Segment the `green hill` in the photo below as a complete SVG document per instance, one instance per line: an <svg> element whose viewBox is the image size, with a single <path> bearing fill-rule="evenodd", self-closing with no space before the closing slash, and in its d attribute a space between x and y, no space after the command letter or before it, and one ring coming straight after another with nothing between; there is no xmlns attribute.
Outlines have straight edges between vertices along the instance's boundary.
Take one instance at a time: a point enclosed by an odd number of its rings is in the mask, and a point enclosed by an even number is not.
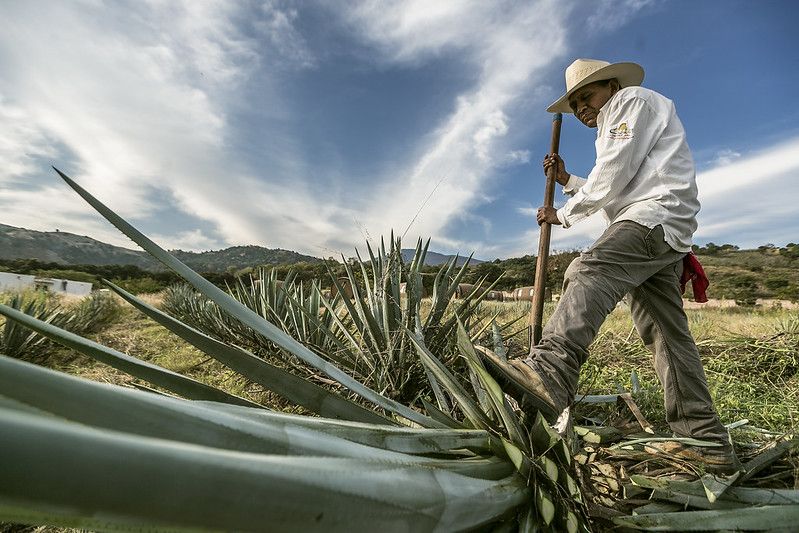
<svg viewBox="0 0 799 533"><path fill-rule="evenodd" d="M160 271L164 268L144 252L111 245L88 237L65 232L41 232L0 224L0 260L33 259L46 263L55 263L66 266L75 265L132 265L145 270ZM260 265L288 264L302 262L313 263L323 261L318 258L283 249L271 249L258 246L235 246L224 250L203 252L187 252L179 250L171 251L175 256L195 270L203 272L222 272Z"/></svg>

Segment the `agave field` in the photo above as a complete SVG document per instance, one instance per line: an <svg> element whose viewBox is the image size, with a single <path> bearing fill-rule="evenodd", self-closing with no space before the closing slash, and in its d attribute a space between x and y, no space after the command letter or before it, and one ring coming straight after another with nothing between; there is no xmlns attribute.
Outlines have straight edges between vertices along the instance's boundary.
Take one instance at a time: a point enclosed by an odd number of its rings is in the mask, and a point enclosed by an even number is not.
<svg viewBox="0 0 799 533"><path fill-rule="evenodd" d="M328 296L319 283L301 284L265 271L224 291L190 270L60 172L70 186L112 224L187 282L169 289L157 306L108 282L108 288L148 321L191 346L200 361L177 370L122 343L115 348L100 342L111 303L92 300L69 312L18 298L0 303L3 330L0 345L0 518L0 530L24 530L19 524L102 531L636 531L794 530L799 517L799 442L793 436L799 410L799 317L780 313L768 335L735 329L733 315L723 332L696 313L692 322L722 419L730 424L745 470L728 478L707 474L698 466L644 452L645 443L664 438L658 394L645 350L626 321L612 317L593 347L570 423L554 429L537 413L523 413L488 374L478 354L488 349L505 359L527 344L524 307L482 301L493 286L485 282L465 299L452 298L466 269L446 263L435 276L430 297L424 297L421 271L428 245L419 241L413 261L404 263L394 237L346 267L353 298L345 298L344 281L332 277L337 296ZM46 367L41 356L43 343L55 343L112 368L126 380L89 379Z"/></svg>

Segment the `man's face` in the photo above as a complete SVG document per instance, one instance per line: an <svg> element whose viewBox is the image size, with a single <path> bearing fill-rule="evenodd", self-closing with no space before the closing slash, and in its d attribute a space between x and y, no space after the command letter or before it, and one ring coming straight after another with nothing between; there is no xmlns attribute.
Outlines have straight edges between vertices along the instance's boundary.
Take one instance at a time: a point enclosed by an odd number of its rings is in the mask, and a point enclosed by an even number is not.
<svg viewBox="0 0 799 533"><path fill-rule="evenodd" d="M597 127L597 116L600 110L616 91L614 89L614 85L607 81L598 81L582 87L570 95L569 100L569 104L575 115L578 119L588 127L593 128Z"/></svg>

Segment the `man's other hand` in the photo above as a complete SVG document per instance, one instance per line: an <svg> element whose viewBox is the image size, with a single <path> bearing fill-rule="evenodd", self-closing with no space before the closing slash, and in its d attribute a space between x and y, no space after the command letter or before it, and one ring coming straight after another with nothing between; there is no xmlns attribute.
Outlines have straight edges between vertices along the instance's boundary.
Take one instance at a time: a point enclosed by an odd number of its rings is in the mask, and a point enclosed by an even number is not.
<svg viewBox="0 0 799 533"><path fill-rule="evenodd" d="M558 154L549 154L545 156L543 163L544 173L546 177L548 169L554 165L556 165L557 171L555 179L560 185L565 186L570 178L570 174L566 172L564 163Z"/></svg>
<svg viewBox="0 0 799 533"><path fill-rule="evenodd" d="M537 211L537 216L536 216L538 224L540 225L545 222L554 225L560 225L561 223L557 216L557 210L552 207L540 207Z"/></svg>

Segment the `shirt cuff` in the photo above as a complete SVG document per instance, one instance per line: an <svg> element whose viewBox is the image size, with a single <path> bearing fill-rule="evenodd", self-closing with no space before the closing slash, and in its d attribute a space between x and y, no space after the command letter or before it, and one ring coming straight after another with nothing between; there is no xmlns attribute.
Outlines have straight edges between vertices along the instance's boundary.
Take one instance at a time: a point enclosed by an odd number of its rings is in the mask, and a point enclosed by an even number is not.
<svg viewBox="0 0 799 533"><path fill-rule="evenodd" d="M568 223L564 209L565 208L561 208L556 211L556 215L558 219L561 223L564 228L569 228L570 224Z"/></svg>
<svg viewBox="0 0 799 533"><path fill-rule="evenodd" d="M571 174L567 183L567 184L563 186L563 193L570 196L574 195L578 191L581 186L582 179L578 175Z"/></svg>

